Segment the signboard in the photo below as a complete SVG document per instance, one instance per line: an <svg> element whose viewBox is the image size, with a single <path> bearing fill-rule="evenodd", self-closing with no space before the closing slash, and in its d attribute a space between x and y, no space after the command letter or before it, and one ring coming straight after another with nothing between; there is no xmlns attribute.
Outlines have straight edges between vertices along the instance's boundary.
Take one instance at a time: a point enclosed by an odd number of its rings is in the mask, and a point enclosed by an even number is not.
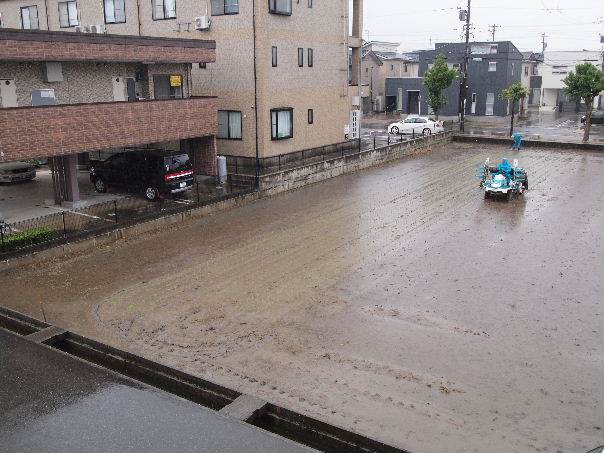
<svg viewBox="0 0 604 453"><path fill-rule="evenodd" d="M170 86L173 87L180 87L182 84L182 76L180 75L171 75L170 78Z"/></svg>

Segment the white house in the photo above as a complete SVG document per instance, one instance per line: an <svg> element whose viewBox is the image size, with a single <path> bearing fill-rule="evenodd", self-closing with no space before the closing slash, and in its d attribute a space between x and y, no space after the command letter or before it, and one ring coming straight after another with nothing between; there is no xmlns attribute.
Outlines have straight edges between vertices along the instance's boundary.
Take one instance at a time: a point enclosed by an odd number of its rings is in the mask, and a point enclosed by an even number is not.
<svg viewBox="0 0 604 453"><path fill-rule="evenodd" d="M584 104L577 106L577 102L569 100L564 90L565 86L563 80L571 71L575 71L576 65L588 62L600 68L602 67L602 54L598 51L587 51L545 51L543 64L539 65L542 85L541 90L541 99L540 110L553 112L562 109L562 111L576 111L577 107L585 109ZM594 106L601 106L603 102L597 97L594 101Z"/></svg>

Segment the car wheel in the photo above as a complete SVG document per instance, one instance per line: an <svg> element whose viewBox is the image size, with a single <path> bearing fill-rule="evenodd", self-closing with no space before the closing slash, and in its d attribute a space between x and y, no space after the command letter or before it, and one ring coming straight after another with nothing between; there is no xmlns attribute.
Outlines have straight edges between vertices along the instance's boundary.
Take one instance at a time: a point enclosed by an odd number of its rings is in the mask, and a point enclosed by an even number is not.
<svg viewBox="0 0 604 453"><path fill-rule="evenodd" d="M484 193L484 197L485 199L489 199L490 197L490 193L486 191Z"/></svg>
<svg viewBox="0 0 604 453"><path fill-rule="evenodd" d="M397 126L393 126L390 131L391 133L396 135L399 134L399 128Z"/></svg>
<svg viewBox="0 0 604 453"><path fill-rule="evenodd" d="M431 135L431 130L429 128L425 128L424 130L423 128L422 134L425 136Z"/></svg>
<svg viewBox="0 0 604 453"><path fill-rule="evenodd" d="M512 190L508 190L508 192L507 192L505 197L506 199L506 201L510 201L512 197Z"/></svg>
<svg viewBox="0 0 604 453"><path fill-rule="evenodd" d="M107 191L107 187L103 179L101 178L97 178L94 183L95 190L99 193L104 193Z"/></svg>
<svg viewBox="0 0 604 453"><path fill-rule="evenodd" d="M153 201L157 200L159 194L158 193L157 189L156 189L152 187L148 187L145 191L145 198L149 201Z"/></svg>
<svg viewBox="0 0 604 453"><path fill-rule="evenodd" d="M522 183L523 188L524 190L528 190L529 188L528 182L528 178L526 178Z"/></svg>

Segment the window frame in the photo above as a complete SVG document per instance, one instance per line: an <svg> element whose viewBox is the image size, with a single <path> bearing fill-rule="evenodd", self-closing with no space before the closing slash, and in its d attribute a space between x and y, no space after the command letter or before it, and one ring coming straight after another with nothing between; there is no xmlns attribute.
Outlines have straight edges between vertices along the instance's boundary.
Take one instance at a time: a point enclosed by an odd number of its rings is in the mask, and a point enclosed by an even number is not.
<svg viewBox="0 0 604 453"><path fill-rule="evenodd" d="M313 67L314 65L314 49L312 48L308 48L307 51L307 66L309 67Z"/></svg>
<svg viewBox="0 0 604 453"><path fill-rule="evenodd" d="M59 26L61 28L70 28L75 27L80 25L79 16L79 9L77 4L77 0L64 0L57 3L58 12ZM68 25L61 25L61 17L60 6L65 3L67 10L67 17ZM71 3L75 4L76 14L75 23L72 23L69 13L69 4Z"/></svg>
<svg viewBox="0 0 604 453"><path fill-rule="evenodd" d="M26 6L20 7L20 11L21 27L22 30L38 30L40 29L39 24L39 15L38 6L36 5L28 5L30 6ZM32 28L30 27L26 29L24 26L23 17L23 10L28 10L29 19L31 25L31 14L29 11L32 7L36 9L36 16L37 26L36 28Z"/></svg>
<svg viewBox="0 0 604 453"><path fill-rule="evenodd" d="M152 18L153 21L169 20L173 20L177 19L177 0L173 0L174 2L174 16L172 17L166 17L166 0L151 0ZM155 3L156 1L160 1L162 2L163 12L163 17L159 18L156 17L155 10Z"/></svg>
<svg viewBox="0 0 604 453"><path fill-rule="evenodd" d="M284 140L293 138L294 132L294 123L293 108L289 107L278 108L270 109L271 119L270 117L271 123L271 140L273 141ZM290 135L282 137L278 136L279 129L278 122L278 113L283 111L287 111L290 115L290 122L291 126L290 131ZM277 136L273 136L273 114L276 114L276 126L275 128Z"/></svg>
<svg viewBox="0 0 604 453"><path fill-rule="evenodd" d="M271 49L271 63L272 67L277 67L278 65L278 50L277 46L272 46Z"/></svg>
<svg viewBox="0 0 604 453"><path fill-rule="evenodd" d="M218 110L219 116L221 112L227 113L227 137L223 137L218 135L219 129L217 133L216 138L222 140L228 140L243 141L243 115L242 111L232 110ZM240 130L241 134L240 137L230 137L230 132L231 114L234 113L238 113L239 115Z"/></svg>
<svg viewBox="0 0 604 453"><path fill-rule="evenodd" d="M289 16L291 16L293 12L292 0L286 0L289 4L289 12L287 12L281 11L277 9L277 1L279 0L268 0L269 12L271 14Z"/></svg>
<svg viewBox="0 0 604 453"><path fill-rule="evenodd" d="M308 109L307 114L307 118L309 126L314 124L314 109Z"/></svg>
<svg viewBox="0 0 604 453"><path fill-rule="evenodd" d="M298 48L298 67L303 67L304 65L304 48Z"/></svg>
<svg viewBox="0 0 604 453"><path fill-rule="evenodd" d="M228 0L220 0L222 3L222 12L215 12L213 6L211 9L211 16L233 15L236 15L240 13L240 5L239 0L234 0L237 1L237 11L235 12L227 12L226 9L226 4Z"/></svg>
<svg viewBox="0 0 604 453"><path fill-rule="evenodd" d="M103 11L105 24L120 24L125 23L127 22L126 11L126 0L121 0L123 2L124 10L123 8L124 13L124 17L123 21L119 21L115 20L113 22L109 22L107 19L106 0L102 0L103 6ZM115 19L115 2L120 0L112 0L113 4L113 15Z"/></svg>

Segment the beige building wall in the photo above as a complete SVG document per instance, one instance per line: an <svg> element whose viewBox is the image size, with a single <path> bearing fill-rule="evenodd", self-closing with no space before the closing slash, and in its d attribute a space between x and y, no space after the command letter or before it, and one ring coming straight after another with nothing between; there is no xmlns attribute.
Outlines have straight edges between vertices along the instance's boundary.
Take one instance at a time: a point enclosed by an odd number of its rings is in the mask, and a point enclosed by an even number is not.
<svg viewBox="0 0 604 453"><path fill-rule="evenodd" d="M349 122L350 102L348 92L348 0L316 1L310 9L307 2L292 1L292 16L269 14L267 0L256 1L257 76L259 156L266 157L345 141L344 128ZM211 16L211 29L202 31L194 30L194 17L211 13L209 0L176 0L176 19L154 21L152 17L151 0L135 0L126 0L126 24L105 24L104 18L103 0L77 0L79 25L104 24L108 33L216 40L216 62L200 68L194 63L191 73L193 95L211 95L219 97L219 110L234 110L242 112L243 140L217 140L218 154L254 156L256 151L253 47L254 43L252 1L240 1L239 14L218 16ZM75 27L59 28L58 0L48 0L48 27L43 0L8 0L0 2L0 10L6 28L21 28L19 6L38 5L40 29L75 31ZM294 119L293 139L271 140L271 108L288 107L293 109ZM278 47L278 67L271 67L271 46ZM299 47L304 48L304 67L298 68L297 51ZM308 67L308 48L314 50L314 66ZM308 108L314 111L314 124L308 125Z"/></svg>

